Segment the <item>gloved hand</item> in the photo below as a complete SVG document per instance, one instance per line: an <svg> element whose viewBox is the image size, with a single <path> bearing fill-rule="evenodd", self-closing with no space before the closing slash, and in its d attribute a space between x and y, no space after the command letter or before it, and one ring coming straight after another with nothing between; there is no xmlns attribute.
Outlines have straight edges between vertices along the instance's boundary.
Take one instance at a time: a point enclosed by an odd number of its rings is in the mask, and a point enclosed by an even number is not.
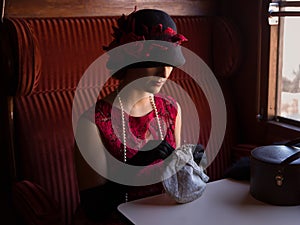
<svg viewBox="0 0 300 225"><path fill-rule="evenodd" d="M162 159L163 160L167 158L174 150L174 149L169 143L164 140L163 141L159 140L150 140L150 141L146 143L144 147L140 150L139 150L137 154L132 157L132 158L127 160L128 164L139 166L144 166L149 165L153 162L158 159Z"/></svg>
<svg viewBox="0 0 300 225"><path fill-rule="evenodd" d="M204 149L203 145L199 144L197 144L193 152L193 156L194 160L195 161L197 165L199 165L205 153L204 154Z"/></svg>

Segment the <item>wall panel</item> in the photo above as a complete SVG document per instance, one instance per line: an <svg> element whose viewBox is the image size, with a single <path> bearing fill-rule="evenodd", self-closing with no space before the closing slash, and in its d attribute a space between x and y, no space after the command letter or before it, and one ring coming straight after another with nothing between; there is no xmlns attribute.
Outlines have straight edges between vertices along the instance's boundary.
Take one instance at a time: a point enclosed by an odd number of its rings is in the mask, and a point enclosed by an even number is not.
<svg viewBox="0 0 300 225"><path fill-rule="evenodd" d="M133 10L136 5L138 9L147 8L154 8L161 9L172 15L213 15L215 12L215 0L157 0L111 0L113 1L105 0L0 0L2 1L6 1L5 16L15 17L18 16L24 17L55 16L53 17L62 16L82 16L115 15L128 14L133 11Z"/></svg>

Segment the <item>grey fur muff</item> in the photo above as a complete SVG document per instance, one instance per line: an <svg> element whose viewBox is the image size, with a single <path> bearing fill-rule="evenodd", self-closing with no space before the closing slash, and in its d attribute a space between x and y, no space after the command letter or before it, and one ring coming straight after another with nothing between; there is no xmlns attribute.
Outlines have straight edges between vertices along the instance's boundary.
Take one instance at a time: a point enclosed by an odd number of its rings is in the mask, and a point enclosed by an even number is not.
<svg viewBox="0 0 300 225"><path fill-rule="evenodd" d="M186 203L191 202L199 198L203 193L206 187L206 183L208 182L209 178L205 173L203 168L205 163L205 156L198 165L193 158L193 153L197 146L193 144L185 144L178 148L171 156L172 157L165 169L163 176L164 178L162 183L167 194L173 198L176 202L181 203Z"/></svg>

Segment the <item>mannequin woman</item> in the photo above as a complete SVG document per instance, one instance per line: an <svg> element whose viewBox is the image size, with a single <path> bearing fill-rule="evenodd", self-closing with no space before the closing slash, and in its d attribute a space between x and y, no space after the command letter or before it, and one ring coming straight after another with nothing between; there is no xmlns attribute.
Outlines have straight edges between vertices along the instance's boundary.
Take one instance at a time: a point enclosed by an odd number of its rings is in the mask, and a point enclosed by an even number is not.
<svg viewBox="0 0 300 225"><path fill-rule="evenodd" d="M107 159L107 155L101 150L106 149L111 155L122 163L138 166L144 166L147 170L142 170L141 174L146 175L150 173L152 165L160 164L180 145L181 113L179 104L171 97L161 95L159 92L171 74L174 67L184 64L184 58L179 47L182 41L188 40L183 36L176 33L176 25L170 16L163 11L152 9L145 9L132 12L127 18L123 15L118 21L118 27L114 29L114 40L105 50L110 50L131 42L139 44L137 48L124 49L123 54L111 53L107 66L111 69L122 59L133 58L134 62L112 75L121 82L117 89L102 99L98 100L93 111L86 112L81 118L78 125L84 132L75 135L85 142L86 149L83 151L100 152L94 159L108 174L121 173L118 169L112 168ZM105 216L112 216L118 204L126 201L161 193L164 191L160 182L147 185L123 185L108 180L104 173L98 174L85 162L80 153L76 150L76 166L80 191L81 205L85 212L91 219L102 220ZM153 53L153 48L159 48L159 56L168 57L170 63L152 60L146 61L141 55L146 54L146 58ZM159 43L135 42L142 40L157 40L172 43L171 47L163 46ZM136 173L129 178L135 181ZM95 124L89 118L92 114ZM136 57L142 61L136 62ZM156 141L154 145L151 140ZM104 211L99 210L104 207Z"/></svg>

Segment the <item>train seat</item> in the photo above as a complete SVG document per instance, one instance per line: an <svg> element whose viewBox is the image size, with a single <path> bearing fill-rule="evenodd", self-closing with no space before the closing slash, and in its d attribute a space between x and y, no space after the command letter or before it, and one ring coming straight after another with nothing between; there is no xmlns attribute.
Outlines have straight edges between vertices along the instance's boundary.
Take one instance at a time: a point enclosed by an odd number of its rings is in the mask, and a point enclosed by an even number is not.
<svg viewBox="0 0 300 225"><path fill-rule="evenodd" d="M104 52L101 47L108 44L112 39L112 25L116 25L116 17L112 16L100 17L18 18L6 18L0 26L1 38L1 90L7 101L1 106L6 113L1 133L7 132L7 143L1 146L7 146L6 150L10 156L8 172L12 175L10 184L13 190L13 197L17 203L17 210L23 220L29 224L33 221L37 224L59 224L68 225L74 223L74 215L79 205L79 194L74 164L74 136L72 118L72 110L73 100L80 80L88 69ZM221 179L226 169L232 165L234 156L233 150L239 144L238 139L235 103L231 85L233 77L240 76L238 70L242 57L241 51L242 43L238 30L230 20L217 16L173 16L179 31L189 39L183 46L197 55L211 71L219 86L224 98L226 110L218 113L225 113L226 124L221 144L218 149L218 153L207 170L211 180ZM187 115L184 120L183 139L187 142L194 140L206 146L211 137L211 131L213 126L211 104L207 98L207 94L195 79L185 71L176 68L170 79L186 91L193 104L186 104L182 98L183 110L189 112L191 107L196 110L197 116L193 119ZM76 111L77 115L95 102L95 97L99 92L99 81L105 84L101 90L101 95L106 94L116 87L117 83L114 79L104 80L106 76L101 76L106 70L102 68L93 72L100 74L97 81L91 79L81 87L86 90L86 95L82 97L82 111ZM188 127L194 124L199 124L200 133L194 133ZM180 99L181 95L176 94L176 88L165 89ZM211 88L209 93L213 93L217 89ZM197 56L195 63L199 62Z"/></svg>

